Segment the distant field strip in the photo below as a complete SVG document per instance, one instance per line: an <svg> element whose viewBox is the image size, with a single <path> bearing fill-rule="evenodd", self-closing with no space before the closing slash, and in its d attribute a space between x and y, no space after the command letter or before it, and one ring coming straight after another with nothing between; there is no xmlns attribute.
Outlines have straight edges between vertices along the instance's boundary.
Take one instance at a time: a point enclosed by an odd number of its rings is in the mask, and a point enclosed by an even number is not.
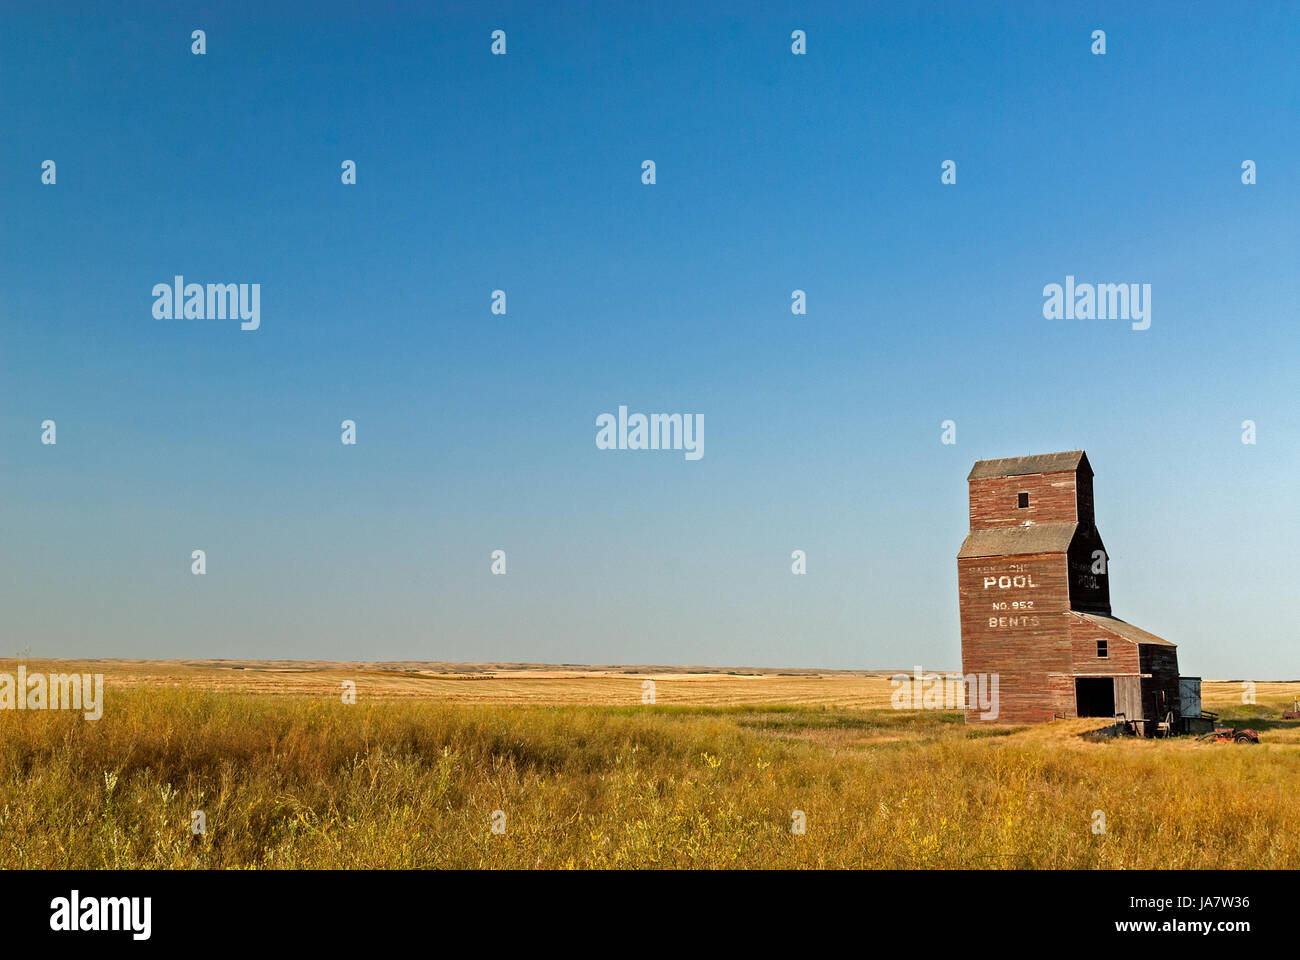
<svg viewBox="0 0 1300 960"><path fill-rule="evenodd" d="M853 709L890 708L890 671L748 671L689 673L680 668L644 667L558 667L542 665L415 663L397 665L362 663L239 661L68 661L30 660L28 669L49 672L103 672L111 695L115 687L160 686L275 695L336 696L345 680L355 681L358 698L421 699L455 703L566 705L640 705L644 680L653 680L656 704L694 706L825 705ZM1241 682L1205 682L1202 701L1209 711L1242 705ZM1300 693L1300 683L1260 682L1255 687L1259 702L1288 702ZM0 659L0 670L14 671L18 661Z"/></svg>

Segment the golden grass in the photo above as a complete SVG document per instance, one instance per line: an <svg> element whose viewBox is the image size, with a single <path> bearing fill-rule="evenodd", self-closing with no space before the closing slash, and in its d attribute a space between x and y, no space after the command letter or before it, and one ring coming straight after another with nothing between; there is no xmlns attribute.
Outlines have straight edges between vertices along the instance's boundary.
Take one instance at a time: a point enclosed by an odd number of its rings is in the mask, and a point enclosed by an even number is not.
<svg viewBox="0 0 1300 960"><path fill-rule="evenodd" d="M879 708L887 679L842 675L818 693L814 677L664 677L655 706L640 706L640 677L559 677L550 697L617 697L628 706L497 704L410 695L370 696L359 677L357 705L341 704L332 670L315 671L322 693L252 693L206 688L194 679L127 682L109 669L105 717L92 723L66 712L4 712L0 717L0 868L409 867L1077 867L1081 868L1294 867L1300 865L1300 806L1294 799L1300 768L1300 725L1275 719L1292 686L1260 687L1260 706L1238 705L1240 685L1206 686L1207 705L1249 719L1266 741L1257 748L1178 741L1089 741L1080 737L1098 721L1067 721L1027 728L971 728L955 713L908 713ZM669 699L747 691L835 697L840 682L856 707L824 702L678 706ZM534 678L512 678L502 696L539 696ZM206 811L207 835L191 835L191 810ZM806 813L806 834L790 832L795 809ZM504 836L490 831L495 809L507 816ZM1094 810L1105 811L1107 833L1092 833ZM479 691L488 681L440 680Z"/></svg>

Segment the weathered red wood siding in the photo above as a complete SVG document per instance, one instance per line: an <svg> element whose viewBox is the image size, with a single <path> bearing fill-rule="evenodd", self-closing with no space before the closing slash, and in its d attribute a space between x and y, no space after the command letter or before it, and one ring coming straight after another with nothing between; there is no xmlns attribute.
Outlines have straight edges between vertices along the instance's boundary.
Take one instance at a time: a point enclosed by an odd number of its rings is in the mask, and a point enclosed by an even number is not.
<svg viewBox="0 0 1300 960"><path fill-rule="evenodd" d="M1070 617L1068 627L1070 632L1072 653L1071 670L1077 675L1089 676L1127 674L1137 674L1142 673L1138 645L1097 628L1078 618ZM1107 659L1099 659L1096 652L1098 639L1107 641Z"/></svg>
<svg viewBox="0 0 1300 960"><path fill-rule="evenodd" d="M978 479L969 481L970 493L970 529L986 527L1022 525L1027 522L1070 522L1078 520L1076 478L1074 471L1062 471L1046 474ZM1026 509L1017 507L1019 492L1029 492L1029 505Z"/></svg>
<svg viewBox="0 0 1300 960"><path fill-rule="evenodd" d="M1044 683L1046 673L1070 671L1071 661L1068 626L1064 622L1069 605L1065 554L1042 554L1029 556L963 559L958 561L963 674L999 675L999 722L1013 723L1048 720L1065 709L1058 695ZM978 713L967 711L967 721L978 722Z"/></svg>

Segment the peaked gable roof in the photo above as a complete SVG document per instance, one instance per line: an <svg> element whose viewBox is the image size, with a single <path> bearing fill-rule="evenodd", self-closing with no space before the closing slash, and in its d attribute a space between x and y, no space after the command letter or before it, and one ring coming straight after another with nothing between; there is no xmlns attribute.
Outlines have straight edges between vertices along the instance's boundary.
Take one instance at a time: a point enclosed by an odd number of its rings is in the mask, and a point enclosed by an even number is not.
<svg viewBox="0 0 1300 960"><path fill-rule="evenodd" d="M968 475L968 480L972 480L1078 470L1086 470L1090 475L1092 471L1085 452L1081 450L977 461Z"/></svg>

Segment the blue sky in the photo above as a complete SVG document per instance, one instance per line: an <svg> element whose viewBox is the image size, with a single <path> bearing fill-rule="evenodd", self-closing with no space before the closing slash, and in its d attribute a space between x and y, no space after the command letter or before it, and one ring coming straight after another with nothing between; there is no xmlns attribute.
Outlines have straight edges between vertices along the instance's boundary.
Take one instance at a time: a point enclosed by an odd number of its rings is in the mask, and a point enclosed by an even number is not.
<svg viewBox="0 0 1300 960"><path fill-rule="evenodd" d="M1298 316L1300 191L1300 8L1260 1L1229 11L1213 4L791 5L444 5L80 5L80 15L10 4L0 31L0 545L0 637L5 655L474 660L847 667L958 666L956 553L967 527L965 475L976 458L1085 448L1096 472L1097 522L1110 552L1114 613L1179 644L1183 672L1221 678L1300 678ZM623 403L635 411L704 414L705 456L595 449L595 417ZM179 273L194 282L260 282L262 328L242 333L236 321L153 319L151 288ZM1065 279L1152 284L1151 329L1116 320L1044 320L1042 287ZM490 552L507 550L508 575L490 575ZM790 314L791 290L807 290L808 315ZM791 550L807 550L808 575L790 574ZM342 419L357 421L357 446L339 443ZM807 56L789 52L794 28L808 32ZM1093 29L1107 31L1107 55L1089 53ZM194 548L207 551L207 575L189 573ZM942 420L957 421L957 445L940 444ZM190 54L191 30L206 30L207 54ZM940 185L940 163L955 160L958 184ZM507 56L488 52L496 28L507 31ZM57 445L40 444L44 419L57 421ZM1242 420L1257 421L1258 443L1241 444ZM489 312L496 288L507 291L507 316ZM357 162L357 184L340 184L342 161ZM1256 161L1258 184L1240 183L1244 159ZM45 159L57 161L57 184L40 183ZM639 180L644 159L658 165L653 187Z"/></svg>

